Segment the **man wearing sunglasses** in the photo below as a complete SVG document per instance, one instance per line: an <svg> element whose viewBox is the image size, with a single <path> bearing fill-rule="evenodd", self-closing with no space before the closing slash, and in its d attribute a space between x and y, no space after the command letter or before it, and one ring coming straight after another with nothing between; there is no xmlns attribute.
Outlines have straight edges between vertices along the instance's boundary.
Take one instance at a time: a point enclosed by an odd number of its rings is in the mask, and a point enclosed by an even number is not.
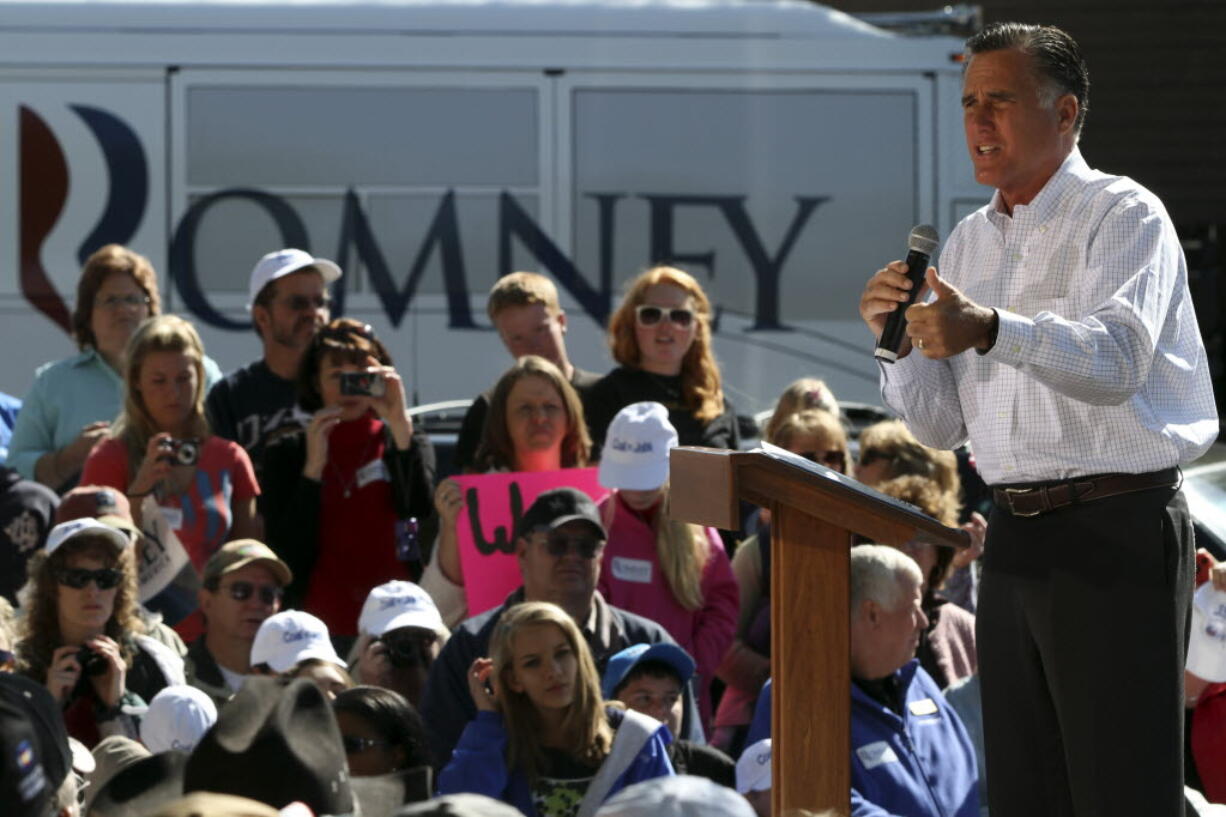
<svg viewBox="0 0 1226 817"><path fill-rule="evenodd" d="M595 503L584 493L572 488L558 488L540 494L516 525L515 547L523 584L503 605L466 620L457 627L432 666L420 709L432 741L436 767L447 763L465 725L476 716L477 709L468 690L466 672L476 658L488 655L490 638L502 614L517 603L528 601L552 602L562 608L575 620L591 649L599 672L613 655L634 644L676 643L662 626L650 620L608 604L596 589L606 533ZM703 742L702 728L691 687L687 685L681 738Z"/></svg>
<svg viewBox="0 0 1226 817"><path fill-rule="evenodd" d="M210 390L205 408L213 433L242 444L251 458L258 479L263 480L263 454L267 445L280 435L299 431L311 417L297 409L296 378L302 356L315 334L330 318L328 286L340 278L343 271L332 261L314 257L300 249L285 249L265 255L255 266L250 277L250 310L254 327L263 344L262 358L229 374Z"/></svg>
<svg viewBox="0 0 1226 817"><path fill-rule="evenodd" d="M284 588L292 579L291 571L266 544L251 539L231 541L213 555L205 565L199 597L200 609L205 621L205 633L190 645L187 657L187 683L203 690L221 707L241 686L246 675L251 674L250 655L255 636L264 620L279 611Z"/></svg>

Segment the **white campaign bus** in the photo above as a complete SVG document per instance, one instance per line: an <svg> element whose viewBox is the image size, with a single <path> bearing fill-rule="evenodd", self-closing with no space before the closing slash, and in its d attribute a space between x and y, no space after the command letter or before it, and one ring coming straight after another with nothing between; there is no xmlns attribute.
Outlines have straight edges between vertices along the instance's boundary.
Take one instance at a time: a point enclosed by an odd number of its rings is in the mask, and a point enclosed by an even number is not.
<svg viewBox="0 0 1226 817"><path fill-rule="evenodd" d="M277 2L0 2L0 391L23 395L38 364L74 350L65 328L82 259L103 243L122 242L151 257L160 274L166 307L197 322L210 354L228 371L259 355L244 306L248 273L259 255L292 245L338 261L348 272L335 296L343 313L369 322L388 343L418 402L470 397L488 386L509 363L484 314L485 294L498 276L519 268L548 272L558 281L569 316L571 360L592 371L611 367L601 328L628 279L655 261L670 261L698 275L718 309L716 346L730 397L742 414L761 410L796 376L822 375L842 399L877 401L871 339L857 317L858 294L871 271L903 252L912 225L932 222L943 236L988 194L973 182L960 128L958 39L899 37L811 3L716 0Z"/></svg>

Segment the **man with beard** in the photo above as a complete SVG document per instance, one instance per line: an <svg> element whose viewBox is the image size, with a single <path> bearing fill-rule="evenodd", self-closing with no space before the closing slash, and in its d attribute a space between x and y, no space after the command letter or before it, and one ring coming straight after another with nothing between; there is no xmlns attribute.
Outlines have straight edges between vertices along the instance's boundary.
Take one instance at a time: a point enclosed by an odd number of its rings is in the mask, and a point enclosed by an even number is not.
<svg viewBox="0 0 1226 817"><path fill-rule="evenodd" d="M206 409L212 431L219 436L236 441L246 449L252 461L258 479L262 479L263 454L267 445L280 435L299 431L310 418L297 408L296 380L302 356L314 335L330 318L328 286L340 278L343 272L333 261L315 258L299 249L285 249L264 255L251 272L249 309L252 314L253 326L263 343L263 358L231 373L209 391Z"/></svg>

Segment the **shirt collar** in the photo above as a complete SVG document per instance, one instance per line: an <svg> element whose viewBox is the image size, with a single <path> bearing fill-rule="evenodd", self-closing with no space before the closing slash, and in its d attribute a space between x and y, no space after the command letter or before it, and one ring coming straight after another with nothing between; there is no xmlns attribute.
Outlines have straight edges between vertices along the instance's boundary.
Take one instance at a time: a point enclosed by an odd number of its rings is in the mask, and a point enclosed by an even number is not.
<svg viewBox="0 0 1226 817"><path fill-rule="evenodd" d="M1041 224L1050 220L1060 211L1061 205L1067 193L1076 188L1088 176L1090 169L1075 145L1056 171L1030 203L1025 205L1018 205L1013 208L1012 220L1017 220L1022 214L1029 214L1034 223ZM1003 199L999 190L995 190L988 211L988 218L998 227L1003 227L1011 217L1005 214Z"/></svg>

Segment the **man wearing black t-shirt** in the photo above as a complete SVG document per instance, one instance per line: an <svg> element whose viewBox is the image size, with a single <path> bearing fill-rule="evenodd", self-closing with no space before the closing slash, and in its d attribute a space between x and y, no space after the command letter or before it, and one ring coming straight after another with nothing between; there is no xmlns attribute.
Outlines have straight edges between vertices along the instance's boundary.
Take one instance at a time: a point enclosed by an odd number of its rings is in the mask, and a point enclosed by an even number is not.
<svg viewBox="0 0 1226 817"><path fill-rule="evenodd" d="M584 401L589 389L600 379L598 375L579 369L571 364L567 355L564 336L567 330L566 313L560 308L556 287L547 276L528 272L515 272L500 278L491 290L487 303L487 313L509 354L514 360L527 355L538 355L556 364ZM456 472L461 472L473 464L481 440L492 390L477 395L466 414L457 440L454 461Z"/></svg>
<svg viewBox="0 0 1226 817"><path fill-rule="evenodd" d="M254 327L263 344L263 358L231 373L210 390L206 403L206 410L213 433L241 444L250 456L258 478L262 479L262 458L267 445L280 435L299 431L310 418L297 407L296 380L301 358L314 335L330 318L327 285L341 278L341 269L332 261L315 258L302 250L285 249L263 256L251 272L249 305Z"/></svg>

